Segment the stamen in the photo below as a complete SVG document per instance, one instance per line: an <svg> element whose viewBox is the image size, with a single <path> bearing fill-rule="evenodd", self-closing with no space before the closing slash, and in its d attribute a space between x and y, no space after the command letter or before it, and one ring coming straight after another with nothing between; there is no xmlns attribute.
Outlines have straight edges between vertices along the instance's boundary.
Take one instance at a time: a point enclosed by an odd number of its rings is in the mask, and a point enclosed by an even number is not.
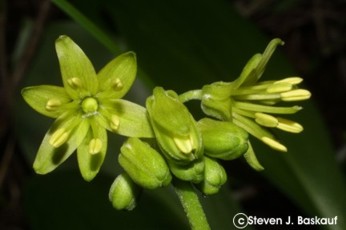
<svg viewBox="0 0 346 230"><path fill-rule="evenodd" d="M120 124L120 120L118 116L116 115L112 115L111 117L110 126L113 131L119 130L118 129Z"/></svg>
<svg viewBox="0 0 346 230"><path fill-rule="evenodd" d="M285 82L281 82L279 83L275 83L269 86L266 91L269 93L277 93L286 92L290 90L292 90L293 86L292 84Z"/></svg>
<svg viewBox="0 0 346 230"><path fill-rule="evenodd" d="M311 97L311 93L307 90L301 89L297 89L295 90L294 90L286 92L280 94L282 100L285 101L295 101L306 100L310 98Z"/></svg>
<svg viewBox="0 0 346 230"><path fill-rule="evenodd" d="M102 141L98 138L93 138L95 139L91 139L89 143L89 153L93 155L99 153L101 150L103 145Z"/></svg>
<svg viewBox="0 0 346 230"><path fill-rule="evenodd" d="M115 78L117 79L114 79L112 83L112 87L115 91L119 91L123 88L123 84L119 78Z"/></svg>
<svg viewBox="0 0 346 230"><path fill-rule="evenodd" d="M262 137L261 139L263 142L271 147L276 150L284 152L287 152L287 148L283 145L277 141L271 138L267 137Z"/></svg>
<svg viewBox="0 0 346 230"><path fill-rule="evenodd" d="M237 99L242 100L271 100L280 99L280 94L269 94L263 93L265 94L253 94L245 95L233 96Z"/></svg>
<svg viewBox="0 0 346 230"><path fill-rule="evenodd" d="M192 140L191 136L188 138L183 138L175 137L173 138L174 142L179 150L184 153L186 154L191 153L191 152L194 148L193 140Z"/></svg>
<svg viewBox="0 0 346 230"><path fill-rule="evenodd" d="M67 81L67 82L73 89L82 88L82 82L80 78L74 77L73 78L69 78Z"/></svg>
<svg viewBox="0 0 346 230"><path fill-rule="evenodd" d="M279 122L277 128L281 129L281 130L293 133L299 133L303 131L303 126L296 122L289 120L281 118L277 118Z"/></svg>
<svg viewBox="0 0 346 230"><path fill-rule="evenodd" d="M57 148L64 144L67 140L69 136L69 132L65 132L67 131L63 128L59 128L61 129L56 130L52 135L49 140L49 144L56 148Z"/></svg>
<svg viewBox="0 0 346 230"><path fill-rule="evenodd" d="M255 113L255 121L259 124L263 126L270 127L277 127L278 123L278 119L270 115L262 113Z"/></svg>
<svg viewBox="0 0 346 230"><path fill-rule="evenodd" d="M253 103L241 102L233 102L234 106L234 107L250 111L267 113L284 114L293 114L297 112L303 108L299 106L285 107L279 107L267 105L261 105Z"/></svg>
<svg viewBox="0 0 346 230"><path fill-rule="evenodd" d="M47 109L45 110L52 111L53 111L59 108L60 105L61 107L61 101L58 99L55 98L48 100L45 107Z"/></svg>
<svg viewBox="0 0 346 230"><path fill-rule="evenodd" d="M295 85L299 84L304 80L300 77L289 77L284 79L274 82L276 83L274 84L280 83L284 83L282 82L293 84L291 85Z"/></svg>

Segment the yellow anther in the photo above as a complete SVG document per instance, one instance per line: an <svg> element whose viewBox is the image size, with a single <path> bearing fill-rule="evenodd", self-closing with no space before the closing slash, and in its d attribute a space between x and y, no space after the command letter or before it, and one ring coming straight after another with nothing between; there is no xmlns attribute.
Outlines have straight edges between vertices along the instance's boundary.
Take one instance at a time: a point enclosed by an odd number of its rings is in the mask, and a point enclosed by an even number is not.
<svg viewBox="0 0 346 230"><path fill-rule="evenodd" d="M296 122L289 120L281 118L278 118L279 123L277 127L278 128L285 131L295 133L299 133L303 131L303 126Z"/></svg>
<svg viewBox="0 0 346 230"><path fill-rule="evenodd" d="M101 140L98 138L93 138L95 139L91 139L89 143L89 153L93 155L94 154L96 154L100 152L102 148L103 144Z"/></svg>
<svg viewBox="0 0 346 230"><path fill-rule="evenodd" d="M49 100L48 100L45 107L47 109L45 110L52 111L53 111L57 109L61 106L61 101L58 99L54 98Z"/></svg>
<svg viewBox="0 0 346 230"><path fill-rule="evenodd" d="M80 78L74 77L73 78L69 78L67 81L67 82L73 89L82 88L82 82Z"/></svg>
<svg viewBox="0 0 346 230"><path fill-rule="evenodd" d="M279 84L285 82L285 83L289 83L293 85L301 84L300 83L304 80L300 77L289 77L284 79L274 82L276 83L273 84Z"/></svg>
<svg viewBox="0 0 346 230"><path fill-rule="evenodd" d="M112 88L117 91L119 91L123 88L123 84L119 78L117 78L113 80L112 84Z"/></svg>
<svg viewBox="0 0 346 230"><path fill-rule="evenodd" d="M287 152L287 148L283 145L277 141L271 138L267 137L262 137L261 139L263 142L271 147L276 150L284 152Z"/></svg>
<svg viewBox="0 0 346 230"><path fill-rule="evenodd" d="M194 144L193 140L191 136L187 137L189 138L185 138L175 137L173 139L175 144L180 151L186 154L191 153L191 152L194 148Z"/></svg>
<svg viewBox="0 0 346 230"><path fill-rule="evenodd" d="M295 89L297 90L287 91L289 92L284 92L280 94L282 100L285 101L295 101L306 100L310 98L311 97L311 93L307 90L301 89Z"/></svg>
<svg viewBox="0 0 346 230"><path fill-rule="evenodd" d="M259 124L263 126L270 127L277 127L278 123L279 125L278 119L270 115L263 113L255 113L255 121Z"/></svg>
<svg viewBox="0 0 346 230"><path fill-rule="evenodd" d="M268 87L266 91L269 93L279 93L286 92L292 89L293 85L287 82L281 82L279 83L275 83L269 86Z"/></svg>
<svg viewBox="0 0 346 230"><path fill-rule="evenodd" d="M52 135L49 140L49 144L56 148L57 148L64 144L67 140L69 136L69 132L65 132L67 131L63 128L59 128L61 129L56 130Z"/></svg>
<svg viewBox="0 0 346 230"><path fill-rule="evenodd" d="M111 129L114 131L118 130L120 124L120 120L118 116L117 115L113 115L111 116L110 125Z"/></svg>

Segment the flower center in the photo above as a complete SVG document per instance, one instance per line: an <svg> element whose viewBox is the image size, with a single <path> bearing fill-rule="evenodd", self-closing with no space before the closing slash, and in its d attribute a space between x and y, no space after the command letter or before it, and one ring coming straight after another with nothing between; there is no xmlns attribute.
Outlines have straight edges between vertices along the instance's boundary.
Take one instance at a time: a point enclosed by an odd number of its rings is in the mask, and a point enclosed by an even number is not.
<svg viewBox="0 0 346 230"><path fill-rule="evenodd" d="M91 115L95 114L96 110L97 112L98 107L98 103L96 99L92 97L87 97L89 98L85 98L82 102L81 106L83 111L86 115Z"/></svg>

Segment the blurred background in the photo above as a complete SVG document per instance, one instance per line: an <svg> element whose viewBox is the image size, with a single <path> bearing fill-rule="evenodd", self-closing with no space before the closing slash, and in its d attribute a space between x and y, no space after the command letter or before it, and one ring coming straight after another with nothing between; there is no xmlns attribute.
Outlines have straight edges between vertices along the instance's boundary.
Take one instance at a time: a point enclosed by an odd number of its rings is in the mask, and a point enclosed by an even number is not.
<svg viewBox="0 0 346 230"><path fill-rule="evenodd" d="M103 0L97 1L75 0L71 1L57 0L0 0L0 197L0 229L189 229L178 200L170 188L143 192L138 207L132 212L121 212L113 210L108 200L108 190L115 177L120 171L116 161L122 137L112 137L105 164L102 171L94 181L87 183L80 177L75 157L69 158L64 165L48 175L38 176L32 171L32 163L39 145L52 120L38 114L26 105L20 95L21 88L32 85L47 84L62 85L53 41L61 34L69 35L85 52L98 70L111 59L122 52L132 50L136 52L139 68L138 78L127 98L143 105L155 85L181 93L217 81L232 81L237 77L248 59L254 54L262 51L272 38L279 37L286 43L276 51L264 75L264 79L277 79L297 75L304 78L304 87L312 91L312 100L302 103L305 109L290 118L304 125L304 132L298 135L276 134L288 147L288 153L278 153L253 140L255 150L265 170L261 172L254 172L241 158L225 164L229 179L221 193L211 197L201 197L212 229L234 229L232 218L238 212L264 217L338 217L338 226L295 226L291 229L346 229L346 191L345 187L346 159L346 16L346 0L284 0L280 1L270 0L165 0ZM197 102L189 102L188 106L197 118L202 115ZM281 226L253 226L245 229L281 229Z"/></svg>

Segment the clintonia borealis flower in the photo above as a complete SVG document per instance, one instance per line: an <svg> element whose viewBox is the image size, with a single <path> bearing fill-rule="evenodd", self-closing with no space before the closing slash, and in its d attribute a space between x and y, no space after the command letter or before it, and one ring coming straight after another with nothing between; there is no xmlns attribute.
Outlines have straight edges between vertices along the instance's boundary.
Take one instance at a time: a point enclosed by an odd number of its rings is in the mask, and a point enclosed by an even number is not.
<svg viewBox="0 0 346 230"><path fill-rule="evenodd" d="M62 163L77 149L77 157L80 170L84 179L90 181L96 176L103 162L107 149L107 134L106 130L126 136L139 137L154 137L147 117L145 108L131 102L121 99L128 91L134 82L137 68L135 54L131 52L124 53L111 61L96 74L93 65L81 49L68 36L60 36L56 41L56 50L59 61L64 87L45 85L27 87L22 90L22 94L26 102L34 109L40 113L56 120L46 134L40 146L34 162L34 170L40 174L49 173Z"/></svg>
<svg viewBox="0 0 346 230"><path fill-rule="evenodd" d="M286 147L274 138L269 129L276 128L287 132L296 133L303 131L303 127L299 123L280 117L280 115L287 114L293 114L302 109L300 106L276 106L280 102L292 102L310 99L311 93L307 90L298 88L297 85L302 82L302 78L298 77L290 77L276 81L259 81L272 54L278 45L284 45L280 39L273 39L268 45L263 54L255 54L247 63L239 77L234 82L217 82L203 87L202 92L202 108L205 113L221 120L232 121L232 122L274 149L285 152L288 151ZM256 161L253 151L250 144L248 152L251 156L244 155L249 161L249 158ZM261 169L261 167L258 163L254 168Z"/></svg>

